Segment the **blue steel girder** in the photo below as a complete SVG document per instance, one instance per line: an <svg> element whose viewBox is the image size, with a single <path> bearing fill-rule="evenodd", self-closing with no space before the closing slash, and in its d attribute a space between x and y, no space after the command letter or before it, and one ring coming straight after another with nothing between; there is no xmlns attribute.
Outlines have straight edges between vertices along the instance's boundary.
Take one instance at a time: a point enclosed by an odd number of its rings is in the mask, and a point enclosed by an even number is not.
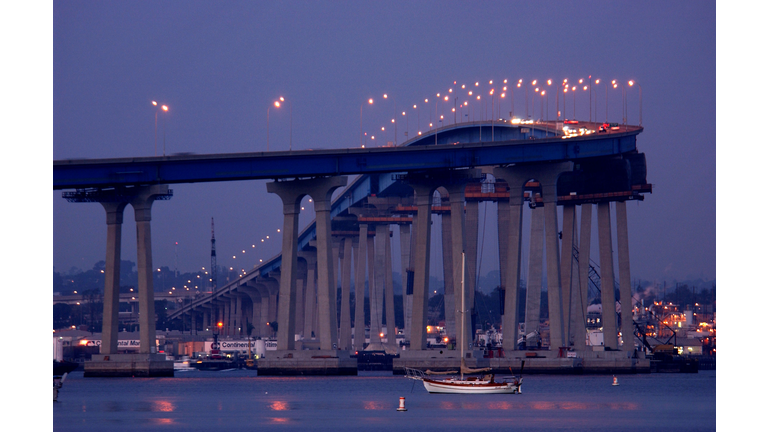
<svg viewBox="0 0 768 432"><path fill-rule="evenodd" d="M273 152L171 156L155 157L88 160L62 160L53 162L53 189L106 188L119 186L273 179L305 178L310 177L468 168L472 167L575 160L594 157L618 155L636 150L636 136L642 131L642 127L628 127L626 131L603 134L594 134L565 139L558 137L535 139L445 144L441 144L438 131L438 145L429 145L435 135L427 135L407 146L326 150L304 150L288 152ZM494 129L516 129L510 125L494 125Z"/></svg>

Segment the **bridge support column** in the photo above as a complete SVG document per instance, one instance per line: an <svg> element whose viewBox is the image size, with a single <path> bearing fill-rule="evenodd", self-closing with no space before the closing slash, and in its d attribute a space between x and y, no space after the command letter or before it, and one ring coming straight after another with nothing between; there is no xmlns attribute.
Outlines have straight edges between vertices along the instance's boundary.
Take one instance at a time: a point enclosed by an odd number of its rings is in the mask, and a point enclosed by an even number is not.
<svg viewBox="0 0 768 432"><path fill-rule="evenodd" d="M389 232L388 225L379 223L375 225L374 252L373 268L374 278L373 288L369 297L370 307L370 343L381 350L382 339L381 335L382 331L383 299L385 288L386 270L386 238ZM369 283L369 290L371 286Z"/></svg>
<svg viewBox="0 0 768 432"><path fill-rule="evenodd" d="M601 293L604 346L614 350L618 349L618 342L615 306L614 277L611 226L610 202L602 202L598 204L598 226L600 257L601 279Z"/></svg>
<svg viewBox="0 0 768 432"><path fill-rule="evenodd" d="M107 241L105 271L105 281L103 311L102 342L100 349L100 354L110 354L117 353L118 342L119 310L120 265L121 255L121 233L124 209L128 203L122 202L101 202L107 214Z"/></svg>
<svg viewBox="0 0 768 432"><path fill-rule="evenodd" d="M457 314L454 275L453 249L454 244L452 240L452 223L455 219L452 212L445 212L441 214L442 236L443 273L444 283L445 330L448 337L452 340L456 340L457 335L456 322ZM451 207L449 192L444 186L438 189L441 195L441 205ZM463 202L462 204L462 215L463 213Z"/></svg>
<svg viewBox="0 0 768 432"><path fill-rule="evenodd" d="M302 311L304 316L304 324L303 331L305 340L313 339L316 331L315 323L316 299L316 278L317 256L316 251L300 251L299 254L307 263L307 267L306 288L304 298L304 310Z"/></svg>
<svg viewBox="0 0 768 432"><path fill-rule="evenodd" d="M169 190L167 185L154 185L143 189L131 200L131 205L134 209L137 233L137 262L140 315L139 319L140 335L140 353L156 353L156 325L152 268L151 231L150 225L151 219L151 207L157 196L168 195Z"/></svg>
<svg viewBox="0 0 768 432"><path fill-rule="evenodd" d="M577 276L574 272L574 248L576 245L576 218L575 205L564 205L563 210L562 247L560 262L561 266L561 275L563 310L563 317L565 346L573 346L574 340L573 330L571 327L571 316L573 308L573 299L571 293L575 285L573 282Z"/></svg>
<svg viewBox="0 0 768 432"><path fill-rule="evenodd" d="M523 215L523 188L527 179L525 173L519 173L517 169L511 168L496 168L493 173L497 180L503 178L509 186L509 221L508 236L504 238L500 237L500 241L505 241L507 245L507 257L500 267L501 273L505 274L506 283L505 288L504 313L502 320L503 339L502 346L505 351L517 350L518 328L519 318L518 303L520 288ZM500 227L499 232L501 237L502 230ZM500 200L499 207L503 205Z"/></svg>
<svg viewBox="0 0 768 432"><path fill-rule="evenodd" d="M385 240L385 274L384 289L385 287L384 297L386 313L387 329L387 344L391 351L397 351L397 331L395 317L394 297L392 276L393 272L391 253L391 238L389 228L387 225Z"/></svg>
<svg viewBox="0 0 768 432"><path fill-rule="evenodd" d="M473 337L470 314L471 310L471 302L470 298L474 297L470 291L467 281L470 277L466 269L470 266L469 254L471 248L467 246L471 240L467 237L464 192L466 182L447 186L451 211L450 219L451 223L450 246L444 244L444 250L449 249L453 261L451 266L453 273L451 278L453 283L452 289L454 300L454 309L451 314L454 316L456 345L457 349L463 346L466 350L471 351L471 344ZM464 262L461 261L464 254ZM446 310L446 316L450 313Z"/></svg>
<svg viewBox="0 0 768 432"><path fill-rule="evenodd" d="M354 349L360 351L365 348L365 287L367 256L367 249L368 225L360 223L359 230L357 253L355 260L355 292Z"/></svg>
<svg viewBox="0 0 768 432"><path fill-rule="evenodd" d="M473 342L476 323L472 319L476 317L475 312L475 294L477 278L477 260L479 225L479 202L475 200L465 201L465 247L466 253L465 286L465 290L467 297L467 306L470 315L466 318L470 326L470 336L468 342ZM459 255L458 260L454 257L455 262L460 262L461 257Z"/></svg>
<svg viewBox="0 0 768 432"><path fill-rule="evenodd" d="M259 289L249 284L247 284L241 288L243 293L249 297L252 303L250 321L254 328L253 327L252 337L261 337L262 335L263 325L261 315L261 307L262 297L259 291ZM247 327L246 332L247 334Z"/></svg>
<svg viewBox="0 0 768 432"><path fill-rule="evenodd" d="M593 204L580 204L581 212L581 217L579 233L579 251L577 289L572 290L571 301L572 306L571 315L571 327L574 339L574 349L578 351L582 351L586 349L586 321L588 301L590 252L591 246L591 238L592 216Z"/></svg>
<svg viewBox="0 0 768 432"><path fill-rule="evenodd" d="M337 342L336 306L335 297L335 281L332 255L330 206L332 194L335 189L346 184L346 177L332 177L307 180L299 180L267 183L268 192L278 194L283 201L284 222L280 287L280 307L278 331L278 350L294 350L295 318L297 249L298 233L298 216L301 198L305 195L309 195L313 198L316 214L316 225L318 257L318 311L320 315L319 325L321 345L322 349L334 349Z"/></svg>
<svg viewBox="0 0 768 432"><path fill-rule="evenodd" d="M340 327L339 348L343 350L352 350L351 322L351 309L350 305L351 275L352 251L352 237L346 237L342 239L343 245L343 254L341 257L341 296Z"/></svg>
<svg viewBox="0 0 768 432"><path fill-rule="evenodd" d="M527 285L525 327L526 335L539 330L540 324L540 308L542 284L542 271L544 232L544 212L543 208L537 207L531 211L531 228L529 249L529 267ZM526 348L536 348L536 342L529 340L526 336Z"/></svg>
<svg viewBox="0 0 768 432"><path fill-rule="evenodd" d="M497 214L498 236L499 266L500 269L504 269L506 265L508 253L509 243L508 244L510 225L510 207L508 199L499 199L497 202ZM500 271L500 286L505 290L507 286L507 275L505 271ZM497 181L497 189L502 186ZM504 190L506 190L506 184L503 184Z"/></svg>
<svg viewBox="0 0 768 432"><path fill-rule="evenodd" d="M414 190L417 210L416 220L418 228L416 234L414 261L413 309L410 346L411 350L425 350L427 339L426 328L427 318L429 272L431 228L431 210L432 196L437 186L433 182L425 181L423 182L410 182Z"/></svg>
<svg viewBox="0 0 768 432"><path fill-rule="evenodd" d="M511 291L507 289L505 297L505 312L503 327L505 332L512 331L511 337L504 337L503 346L505 350L517 348L517 303L520 273L520 258L522 231L522 207L525 184L531 179L538 179L542 187L543 209L536 208L532 211L531 230L531 249L526 312L526 334L532 331L531 326L538 328L540 313L541 266L542 254L538 249L544 241L540 232L546 227L548 298L550 317L550 339L552 349L563 346L562 298L561 293L557 219L557 196L556 187L557 179L561 173L572 169L572 163L561 163L517 166L506 168L497 168L493 171L495 177L506 181L510 189L510 217L508 251L506 270L507 285L514 287ZM538 285L538 294L533 292Z"/></svg>
<svg viewBox="0 0 768 432"><path fill-rule="evenodd" d="M410 338L410 334L411 318L409 310L409 304L408 285L410 265L411 249L411 227L407 225L400 225L400 237L401 259L402 281L403 312L404 316L404 339L409 342Z"/></svg>
<svg viewBox="0 0 768 432"><path fill-rule="evenodd" d="M563 292L561 280L560 246L558 236L557 192L556 185L560 171L555 166L542 176L540 181L542 186L542 196L544 203L545 228L546 234L545 238L547 262L546 267L549 311L550 333L550 350L557 350L566 345L563 316Z"/></svg>
<svg viewBox="0 0 768 432"><path fill-rule="evenodd" d="M621 328L623 344L622 350L627 351L635 351L634 340L633 305L631 288L629 246L626 204L625 200L616 202L616 203L617 237L619 274L620 297L622 309L621 318Z"/></svg>
<svg viewBox="0 0 768 432"><path fill-rule="evenodd" d="M304 333L304 328L305 316L304 312L305 308L306 283L307 275L307 264L305 259L304 259L299 252L298 256L297 267L298 269L296 287L296 302L295 325L295 331L303 337Z"/></svg>

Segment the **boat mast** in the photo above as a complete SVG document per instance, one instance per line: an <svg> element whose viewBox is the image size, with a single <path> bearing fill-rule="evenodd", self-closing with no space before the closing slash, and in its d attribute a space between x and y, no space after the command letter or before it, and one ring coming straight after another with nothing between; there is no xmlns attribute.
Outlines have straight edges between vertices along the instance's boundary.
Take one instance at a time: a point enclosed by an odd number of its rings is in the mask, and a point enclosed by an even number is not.
<svg viewBox="0 0 768 432"><path fill-rule="evenodd" d="M464 293L465 271L465 254L466 253L462 252L462 258L461 281L461 337L460 360L460 377L463 382L464 377L463 370L464 361L465 339L465 297Z"/></svg>

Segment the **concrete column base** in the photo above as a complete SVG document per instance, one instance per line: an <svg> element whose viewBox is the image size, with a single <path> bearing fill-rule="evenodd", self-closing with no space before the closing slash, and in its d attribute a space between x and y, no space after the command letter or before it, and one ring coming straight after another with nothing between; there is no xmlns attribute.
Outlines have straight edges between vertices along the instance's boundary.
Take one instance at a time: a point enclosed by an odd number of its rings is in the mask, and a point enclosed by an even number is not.
<svg viewBox="0 0 768 432"><path fill-rule="evenodd" d="M174 362L166 360L165 354L154 354L142 353L140 354L103 354L93 355L90 361L85 362L84 367L84 377L174 377Z"/></svg>

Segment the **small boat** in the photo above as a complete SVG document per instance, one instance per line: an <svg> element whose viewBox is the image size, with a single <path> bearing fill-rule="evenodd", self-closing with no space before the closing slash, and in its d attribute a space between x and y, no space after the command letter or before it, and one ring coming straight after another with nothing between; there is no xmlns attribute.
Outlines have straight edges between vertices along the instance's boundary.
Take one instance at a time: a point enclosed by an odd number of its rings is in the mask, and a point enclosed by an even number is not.
<svg viewBox="0 0 768 432"><path fill-rule="evenodd" d="M190 361L190 366L194 367L195 369L209 371L219 371L233 369L237 369L239 366L237 360L228 358L222 355L218 341L218 335L214 334L214 340L211 346L210 355L206 358L202 358L195 361Z"/></svg>
<svg viewBox="0 0 768 432"><path fill-rule="evenodd" d="M422 382L426 390L430 393L475 394L521 394L522 377L506 377L500 382L495 381L495 375L490 372L490 368L471 369L466 366L464 348L466 343L462 342L460 352L461 364L460 371L437 372L420 370L405 367L406 377ZM461 311L465 311L464 298L464 277L465 257L462 253L462 281L461 285L462 293L462 300ZM462 312L461 328L462 332L462 341L465 341L464 334L464 322L466 313ZM445 375L453 373L452 377L441 379L431 378L432 375ZM482 374L479 376L470 376L465 378L464 374ZM459 372L459 378L454 375ZM523 360L521 368L522 374Z"/></svg>

